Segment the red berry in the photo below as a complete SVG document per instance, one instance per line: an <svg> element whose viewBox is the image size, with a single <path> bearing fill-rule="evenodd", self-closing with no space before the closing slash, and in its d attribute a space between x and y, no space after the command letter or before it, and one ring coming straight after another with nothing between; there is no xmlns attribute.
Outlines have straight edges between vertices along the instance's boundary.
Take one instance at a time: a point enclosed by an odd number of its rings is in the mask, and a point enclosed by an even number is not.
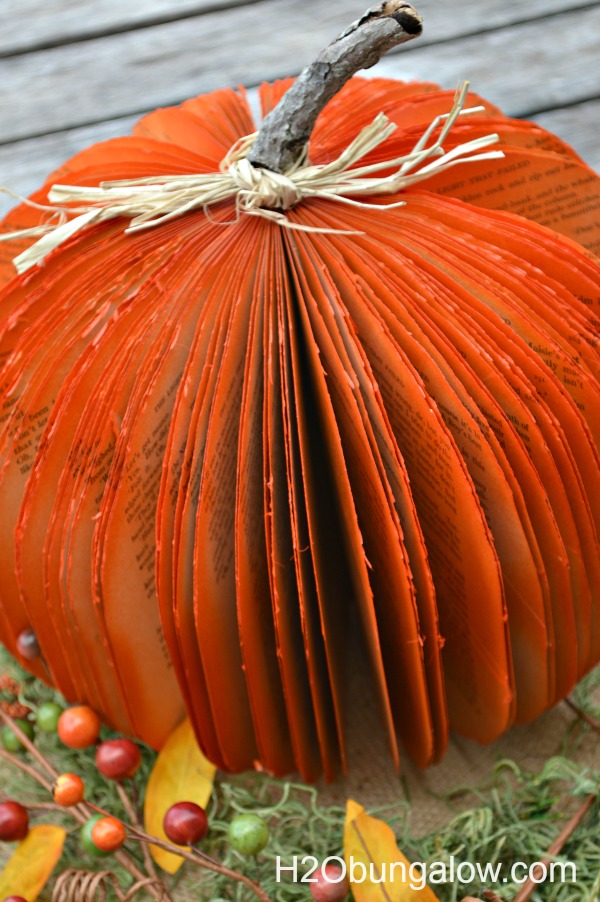
<svg viewBox="0 0 600 902"><path fill-rule="evenodd" d="M7 897L6 897L1 901L4 902L28 902L25 898L21 896L12 895Z"/></svg>
<svg viewBox="0 0 600 902"><path fill-rule="evenodd" d="M84 704L66 709L59 717L57 727L58 735L64 745L74 749L81 749L91 746L97 741L101 725L100 719L94 710Z"/></svg>
<svg viewBox="0 0 600 902"><path fill-rule="evenodd" d="M195 803L183 801L175 804L168 809L164 817L163 824L164 831L169 840L177 845L185 846L194 844L202 839L208 831L208 821L206 811Z"/></svg>
<svg viewBox="0 0 600 902"><path fill-rule="evenodd" d="M70 773L63 773L56 778L52 789L54 801L58 804L64 807L69 807L80 803L84 799L85 787L83 780L77 775Z"/></svg>
<svg viewBox="0 0 600 902"><path fill-rule="evenodd" d="M27 811L20 803L13 801L7 801L0 804L0 840L5 841L10 841L21 840L25 838L28 832L29 826L29 820Z"/></svg>
<svg viewBox="0 0 600 902"><path fill-rule="evenodd" d="M16 642L16 648L19 655L26 660L34 660L40 657L41 653L37 638L33 630L29 628L22 631L18 636Z"/></svg>
<svg viewBox="0 0 600 902"><path fill-rule="evenodd" d="M95 759L98 770L107 778L119 781L132 776L137 772L141 763L141 754L137 745L129 739L111 739L103 742L98 746Z"/></svg>
<svg viewBox="0 0 600 902"><path fill-rule="evenodd" d="M331 863L327 863L311 875L311 879L317 881L310 884L311 892L314 902L342 902L347 897L349 890L349 882L343 870L339 865Z"/></svg>
<svg viewBox="0 0 600 902"><path fill-rule="evenodd" d="M91 829L91 838L93 843L100 851L107 852L113 852L119 849L124 843L127 836L126 829L122 822L112 817L102 817L94 823Z"/></svg>

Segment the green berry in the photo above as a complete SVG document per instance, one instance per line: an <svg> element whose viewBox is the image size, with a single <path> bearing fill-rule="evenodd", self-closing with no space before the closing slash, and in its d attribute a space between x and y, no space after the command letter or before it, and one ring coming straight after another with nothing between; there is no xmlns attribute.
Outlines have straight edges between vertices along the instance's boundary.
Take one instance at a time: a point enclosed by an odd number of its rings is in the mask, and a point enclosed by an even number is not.
<svg viewBox="0 0 600 902"><path fill-rule="evenodd" d="M20 740L13 731L6 725L2 727L1 736L2 745L7 751L12 752L22 751L24 747ZM26 736L33 742L34 737L34 729L33 724L26 720L18 718L15 722Z"/></svg>
<svg viewBox="0 0 600 902"><path fill-rule="evenodd" d="M96 823L104 818L104 815L100 814L96 814L86 821L86 822L81 829L81 842L84 850L93 857L102 858L106 857L112 853L99 849L93 841L92 836L92 830Z"/></svg>
<svg viewBox="0 0 600 902"><path fill-rule="evenodd" d="M48 702L43 704L38 708L36 716L36 723L40 730L47 733L55 733L57 729L58 720L64 709L56 703Z"/></svg>
<svg viewBox="0 0 600 902"><path fill-rule="evenodd" d="M228 829L228 840L231 846L242 855L257 855L267 844L269 840L269 830L266 822L260 816L253 814L240 814L233 818Z"/></svg>

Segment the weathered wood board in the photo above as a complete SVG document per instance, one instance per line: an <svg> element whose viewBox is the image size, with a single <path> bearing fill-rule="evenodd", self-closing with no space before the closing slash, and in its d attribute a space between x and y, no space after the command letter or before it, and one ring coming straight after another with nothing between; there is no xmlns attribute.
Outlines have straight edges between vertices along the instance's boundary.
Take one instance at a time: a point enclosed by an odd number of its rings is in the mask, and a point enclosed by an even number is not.
<svg viewBox="0 0 600 902"><path fill-rule="evenodd" d="M362 12L361 5L354 0L339 0L334 4L326 4L319 0L306 0L301 5L290 0L275 0L269 4L256 0L142 0L134 4L125 4L118 0L49 0L45 3L35 0L2 0L0 7L5 6L0 37L0 55L12 55L101 36L198 17L204 14L221 10L231 24L232 39L236 30L241 7L252 7L252 16L258 25L260 19L273 30L285 30L291 14L302 14L303 31L327 42L335 32L326 33L325 28L333 15L339 31ZM447 6L433 0L421 0L417 5L426 22L424 40L436 42L505 26L589 6L584 0L572 0L566 4L560 0L528 0L527 5L517 0L465 0L450 13Z"/></svg>
<svg viewBox="0 0 600 902"><path fill-rule="evenodd" d="M225 85L255 85L264 80L296 72L336 33L362 12L358 0L340 0L335 4L306 0L301 5L290 0L146 0L132 5L110 0L48 0L23 0L19 3L0 0L4 15L0 43L0 183L23 195L33 190L56 165L88 143L128 132L136 116L157 106L180 102L187 97ZM370 72L400 78L433 80L449 88L468 76L474 88L511 114L533 118L571 143L593 167L600 168L600 150L597 139L600 104L600 5L556 0L530 0L526 6L516 0L466 0L452 11L435 0L422 0L417 4L425 20L425 35L384 60ZM0 213L14 202L0 197Z"/></svg>

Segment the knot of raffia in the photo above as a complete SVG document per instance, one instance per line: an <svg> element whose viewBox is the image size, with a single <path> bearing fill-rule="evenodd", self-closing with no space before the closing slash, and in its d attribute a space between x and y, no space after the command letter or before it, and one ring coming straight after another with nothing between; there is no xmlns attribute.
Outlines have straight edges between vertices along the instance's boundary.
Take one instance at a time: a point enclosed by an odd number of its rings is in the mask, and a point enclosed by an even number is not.
<svg viewBox="0 0 600 902"><path fill-rule="evenodd" d="M238 206L245 212L255 209L274 209L287 210L293 207L306 195L301 187L286 175L255 167L247 159L243 158L231 164L227 170L237 188Z"/></svg>
<svg viewBox="0 0 600 902"><path fill-rule="evenodd" d="M435 118L409 153L401 157L363 166L357 164L391 135L397 126L380 113L333 162L314 166L301 159L288 173L282 174L255 167L246 158L257 135L246 136L236 143L223 160L219 172L193 175L164 176L103 182L98 187L55 184L48 193L49 205L32 204L52 215L49 221L33 228L0 235L0 241L33 236L40 239L13 260L18 272L23 272L40 262L53 250L79 231L94 224L118 217L129 218L128 233L156 226L190 211L202 208L208 216L212 206L225 201L234 201L237 217L242 214L263 216L282 226L307 231L338 232L342 230L320 229L290 221L285 212L305 198L319 198L361 206L367 205L361 198L394 194L439 172L461 163L503 157L502 151L486 149L500 139L496 134L486 135L444 151L443 143L458 116L482 111L482 107L464 108L469 83L465 81L457 93L451 111ZM380 210L404 205L404 200L373 208Z"/></svg>

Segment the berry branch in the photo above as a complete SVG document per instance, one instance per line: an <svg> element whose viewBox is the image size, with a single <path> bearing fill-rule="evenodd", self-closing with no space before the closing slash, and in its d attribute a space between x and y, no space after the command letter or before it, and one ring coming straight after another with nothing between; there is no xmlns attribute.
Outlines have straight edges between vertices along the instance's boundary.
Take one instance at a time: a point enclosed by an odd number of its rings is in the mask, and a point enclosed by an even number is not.
<svg viewBox="0 0 600 902"><path fill-rule="evenodd" d="M53 898L67 898L93 899L96 892L104 892L110 883L121 900L130 900L142 887L158 902L171 900L169 891L158 875L149 850L150 844L179 856L199 867L212 871L246 886L260 902L270 902L269 896L261 886L245 874L227 867L193 846L206 832L209 826L203 809L193 803L182 802L170 808L165 819L165 829L177 842L171 842L149 835L142 827L134 803L125 789L122 780L133 775L139 765L140 756L138 747L128 739L109 740L97 746L96 763L100 773L117 782L117 792L129 822L125 823L113 817L109 812L83 797L84 782L74 774L60 774L35 745L25 729L6 711L0 710L0 720L15 738L15 750L0 749L0 757L26 774L54 797L54 803L33 803L29 808L69 814L82 828L82 842L88 851L103 854L110 852L134 880L134 885L126 892L116 888L116 877L109 871L97 872L67 871L59 878ZM85 716L80 724L76 719L86 711L95 719L95 712L81 706L66 710L58 723L59 734L66 744L76 748L90 746L98 740L99 727L94 720L90 728ZM0 804L0 827L3 815L8 825L2 838L23 839L28 829L28 810L21 804L5 798ZM135 840L141 848L146 874L142 871L133 858L121 848L126 839ZM20 758L17 749L28 752L40 768ZM68 719L72 711L74 719L75 729ZM168 818L170 814L172 823L169 828ZM45 774L54 779L52 784Z"/></svg>

